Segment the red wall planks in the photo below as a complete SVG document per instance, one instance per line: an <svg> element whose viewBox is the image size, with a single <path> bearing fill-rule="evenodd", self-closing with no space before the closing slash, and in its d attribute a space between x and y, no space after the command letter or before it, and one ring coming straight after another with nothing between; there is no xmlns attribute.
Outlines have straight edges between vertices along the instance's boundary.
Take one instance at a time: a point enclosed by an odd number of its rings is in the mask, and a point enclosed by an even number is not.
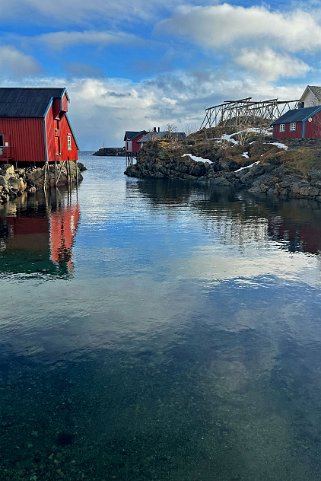
<svg viewBox="0 0 321 481"><path fill-rule="evenodd" d="M37 162L41 162L45 161L44 125L44 120L40 118L0 118L0 132L3 136L4 144L8 141L9 147L4 149L4 154L0 156L0 160L6 160L7 156L9 156L15 161Z"/></svg>

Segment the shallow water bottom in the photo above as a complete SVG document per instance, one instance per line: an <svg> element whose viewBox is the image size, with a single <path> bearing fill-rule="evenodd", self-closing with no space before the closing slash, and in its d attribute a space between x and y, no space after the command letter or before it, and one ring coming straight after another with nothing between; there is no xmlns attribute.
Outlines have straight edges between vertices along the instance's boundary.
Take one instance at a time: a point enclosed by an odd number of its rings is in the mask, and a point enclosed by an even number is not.
<svg viewBox="0 0 321 481"><path fill-rule="evenodd" d="M94 159L85 156L83 160L90 168L78 193L63 195L48 206L41 201L10 208L1 218L0 241L1 296L0 343L0 478L6 481L103 481L107 480L132 481L238 481L321 480L321 409L321 327L319 207L294 202L271 205L251 198L209 192L198 186L178 183L125 181L119 159ZM97 192L97 174L105 188Z"/></svg>

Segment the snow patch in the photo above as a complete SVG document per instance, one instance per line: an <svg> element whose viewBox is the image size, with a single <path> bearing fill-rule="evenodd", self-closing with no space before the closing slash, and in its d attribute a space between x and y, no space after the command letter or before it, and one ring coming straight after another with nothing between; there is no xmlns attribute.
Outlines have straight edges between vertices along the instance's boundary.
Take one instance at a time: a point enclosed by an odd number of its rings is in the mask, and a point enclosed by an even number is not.
<svg viewBox="0 0 321 481"><path fill-rule="evenodd" d="M247 151L248 152L243 152L242 154L242 158L243 157L247 159L249 159L249 152Z"/></svg>
<svg viewBox="0 0 321 481"><path fill-rule="evenodd" d="M251 132L252 132L268 136L272 136L272 129L260 128L249 128L244 131Z"/></svg>
<svg viewBox="0 0 321 481"><path fill-rule="evenodd" d="M249 169L256 165L257 165L261 162L259 161L257 161L247 166L243 167L240 168L234 171L236 173L241 171L245 169Z"/></svg>
<svg viewBox="0 0 321 481"><path fill-rule="evenodd" d="M264 144L269 145L274 145L281 149L288 150L288 146L282 143L278 142L274 142L270 143L267 142Z"/></svg>
<svg viewBox="0 0 321 481"><path fill-rule="evenodd" d="M235 135L237 135L237 132L229 135L227 134L223 134L221 138L223 140L225 140L234 144L234 145L238 145L239 143L238 141L232 138Z"/></svg>
<svg viewBox="0 0 321 481"><path fill-rule="evenodd" d="M266 136L272 136L272 129L260 128L248 128L233 133L228 135L229 134L224 134L221 136L221 140L225 140L234 144L234 145L238 145L240 141L235 140L233 137L240 134L249 133L255 133Z"/></svg>
<svg viewBox="0 0 321 481"><path fill-rule="evenodd" d="M182 157L184 157L188 156L193 160L197 162L209 163L212 164L213 162L211 160L202 158L202 157L195 156L190 154L183 154Z"/></svg>

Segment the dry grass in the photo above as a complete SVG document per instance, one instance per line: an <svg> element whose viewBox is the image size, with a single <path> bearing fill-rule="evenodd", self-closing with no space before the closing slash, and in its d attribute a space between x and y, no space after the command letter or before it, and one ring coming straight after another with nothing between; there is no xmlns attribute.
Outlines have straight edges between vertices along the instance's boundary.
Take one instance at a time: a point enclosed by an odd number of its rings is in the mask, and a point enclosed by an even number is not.
<svg viewBox="0 0 321 481"><path fill-rule="evenodd" d="M231 160L241 165L247 164L259 160L263 164L272 162L278 160L286 165L290 170L306 177L313 170L321 170L321 149L319 145L290 145L289 150L280 150L277 146L269 145L270 138L266 139L259 134L251 133L253 140L257 141L249 146L249 139L246 145L234 145L227 142L218 143L213 140L229 133L229 128L220 126L209 129L203 129L188 136L184 142L173 143L164 139L159 142L159 147L171 156L179 157L188 150L189 153L214 160L219 159ZM250 151L250 158L248 161L241 155L244 150ZM230 127L232 132L234 127ZM188 148L189 141L191 143Z"/></svg>
<svg viewBox="0 0 321 481"><path fill-rule="evenodd" d="M282 158L288 165L295 170L306 176L313 170L321 170L321 150L309 147L300 147L295 149L284 152Z"/></svg>

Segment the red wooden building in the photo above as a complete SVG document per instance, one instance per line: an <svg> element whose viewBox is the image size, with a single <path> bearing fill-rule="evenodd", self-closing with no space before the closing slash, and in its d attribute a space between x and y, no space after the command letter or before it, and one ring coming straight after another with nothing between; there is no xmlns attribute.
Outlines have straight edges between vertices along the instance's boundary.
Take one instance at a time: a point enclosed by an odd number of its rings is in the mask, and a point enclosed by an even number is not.
<svg viewBox="0 0 321 481"><path fill-rule="evenodd" d="M293 139L321 139L321 105L315 106L304 108L299 108L294 110L290 110L283 115L278 119L272 123L273 129L273 137L278 140Z"/></svg>
<svg viewBox="0 0 321 481"><path fill-rule="evenodd" d="M126 131L125 134L124 138L125 146L125 151L127 156L136 156L136 155L139 151L141 147L141 146L138 142L141 138L143 136L147 133L144 129L143 131Z"/></svg>
<svg viewBox="0 0 321 481"><path fill-rule="evenodd" d="M66 89L62 88L0 88L0 162L38 163L66 161L70 160L74 161L78 160L78 146L67 115L69 99Z"/></svg>

